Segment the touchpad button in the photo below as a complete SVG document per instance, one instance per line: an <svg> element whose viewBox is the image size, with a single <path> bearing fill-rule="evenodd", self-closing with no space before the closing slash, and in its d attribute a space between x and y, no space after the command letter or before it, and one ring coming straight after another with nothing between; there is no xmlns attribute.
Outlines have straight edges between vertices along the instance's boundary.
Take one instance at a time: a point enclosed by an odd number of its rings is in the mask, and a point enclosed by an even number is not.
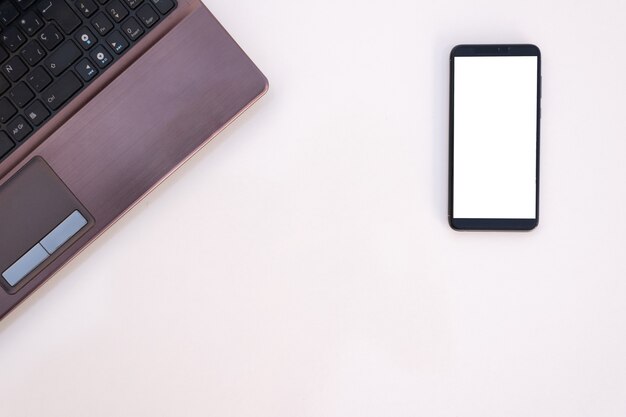
<svg viewBox="0 0 626 417"><path fill-rule="evenodd" d="M0 284L8 293L15 293L91 227L94 223L93 218L43 159L37 156L30 161L0 188Z"/></svg>

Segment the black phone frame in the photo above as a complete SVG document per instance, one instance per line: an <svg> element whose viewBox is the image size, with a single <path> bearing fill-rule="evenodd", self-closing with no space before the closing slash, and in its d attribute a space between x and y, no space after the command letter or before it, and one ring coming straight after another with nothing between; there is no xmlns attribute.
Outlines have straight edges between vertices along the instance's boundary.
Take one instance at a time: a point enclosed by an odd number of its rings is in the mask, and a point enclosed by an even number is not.
<svg viewBox="0 0 626 417"><path fill-rule="evenodd" d="M453 48L450 54L450 93L449 116L449 161L448 184L448 221L451 228L458 231L469 230L500 230L529 231L537 227L539 220L539 191L540 159L540 134L542 78L541 73L541 53L539 48L532 44L484 44L480 45L458 45ZM454 75L455 57L469 57L489 56L537 56L537 106L536 141L536 203L534 219L482 218L453 218L454 197Z"/></svg>

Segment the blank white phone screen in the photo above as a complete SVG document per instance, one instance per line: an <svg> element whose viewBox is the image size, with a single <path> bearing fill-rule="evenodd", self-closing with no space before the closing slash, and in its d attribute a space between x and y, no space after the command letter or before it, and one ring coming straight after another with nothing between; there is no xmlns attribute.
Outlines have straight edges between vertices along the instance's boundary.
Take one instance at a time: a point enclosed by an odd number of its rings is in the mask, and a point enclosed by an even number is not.
<svg viewBox="0 0 626 417"><path fill-rule="evenodd" d="M534 219L536 215L537 88L538 60L535 56L484 56L480 57L455 57L454 76L453 218Z"/></svg>

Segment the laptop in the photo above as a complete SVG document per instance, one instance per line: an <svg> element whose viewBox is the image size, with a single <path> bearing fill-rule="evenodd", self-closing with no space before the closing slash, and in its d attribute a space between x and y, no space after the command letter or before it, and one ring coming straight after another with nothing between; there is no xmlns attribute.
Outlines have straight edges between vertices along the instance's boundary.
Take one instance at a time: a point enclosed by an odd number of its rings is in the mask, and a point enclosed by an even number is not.
<svg viewBox="0 0 626 417"><path fill-rule="evenodd" d="M199 0L0 0L0 319L5 316L163 180L266 92L268 86L266 78L209 11Z"/></svg>

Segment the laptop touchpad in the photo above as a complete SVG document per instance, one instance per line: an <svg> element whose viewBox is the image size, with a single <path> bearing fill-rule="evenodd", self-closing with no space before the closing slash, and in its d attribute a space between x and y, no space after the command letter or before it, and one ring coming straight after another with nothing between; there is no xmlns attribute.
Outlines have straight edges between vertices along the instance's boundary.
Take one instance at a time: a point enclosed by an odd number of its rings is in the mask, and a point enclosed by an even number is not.
<svg viewBox="0 0 626 417"><path fill-rule="evenodd" d="M9 293L15 293L40 271L48 265L61 253L87 231L94 223L93 218L43 159L37 156L30 161L8 181L0 187L0 284Z"/></svg>

